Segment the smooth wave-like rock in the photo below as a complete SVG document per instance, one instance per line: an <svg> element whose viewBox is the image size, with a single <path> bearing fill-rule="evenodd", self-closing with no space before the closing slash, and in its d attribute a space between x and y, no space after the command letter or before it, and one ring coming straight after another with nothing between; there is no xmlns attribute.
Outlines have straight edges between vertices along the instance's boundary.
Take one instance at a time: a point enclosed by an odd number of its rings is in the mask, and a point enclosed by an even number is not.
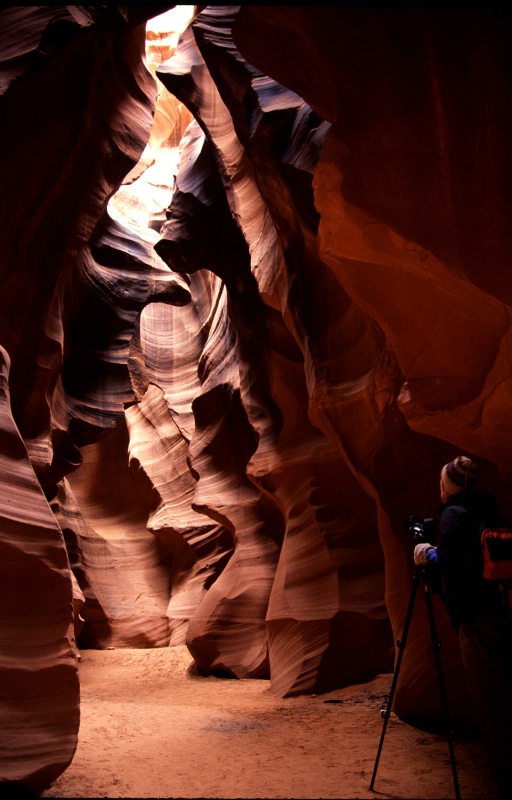
<svg viewBox="0 0 512 800"><path fill-rule="evenodd" d="M505 276L511 239L503 223L510 202L503 191L503 174L493 182L499 161L508 163L500 138L510 125L510 111L503 102L511 76L504 35L494 11L474 10L463 20L457 12L445 15L433 9L411 9L399 16L391 9L324 9L320 16L311 8L241 8L234 25L234 40L250 62L301 94L319 114L332 123L313 180L315 206L319 214L318 244L320 256L358 308L368 315L370 327L361 342L374 342L375 364L360 393L348 392L345 380L315 388L312 417L339 442L362 485L378 503L380 533L386 556L387 604L395 633L400 636L410 587L411 551L401 532L409 511L430 516L436 507L438 466L459 450L470 453L480 461L482 481L497 492L504 509L509 512L510 448L503 416L510 384L510 372L501 359L509 334L509 284ZM411 717L439 713L426 619L418 608L418 624L414 624L397 697L397 711ZM452 632L441 611L439 618L446 674L456 710L463 715L464 695L460 689L459 654ZM493 98L481 103L486 75L494 86ZM279 47L258 48L258 37L281 42ZM482 146L482 130L486 126L493 143ZM412 698L407 686L420 686ZM309 69L313 51L316 71Z"/></svg>
<svg viewBox="0 0 512 800"><path fill-rule="evenodd" d="M478 461L482 485L496 492L504 512L511 515L510 224L510 34L498 9L379 8L335 6L203 6L192 9L180 38L170 17L149 22L145 49L145 21L167 9L152 6L10 7L0 13L0 231L0 348L2 368L0 428L2 637L0 719L17 751L0 746L0 779L22 780L40 791L70 763L76 744L79 708L78 647L188 645L200 672L269 679L272 691L281 696L323 691L390 670L410 598L414 543L403 529L409 515L436 516L440 466L462 451ZM426 610L421 600L415 609L394 707L402 718L437 721L441 712ZM467 720L468 711L457 640L437 595L433 596L448 695L455 720Z"/></svg>
<svg viewBox="0 0 512 800"><path fill-rule="evenodd" d="M0 272L0 338L3 372L1 473L2 477L4 552L1 562L2 607L6 612L2 678L0 779L22 781L40 792L68 766L76 746L79 718L78 656L73 633L81 633L80 614L88 604L86 584L74 553L66 548L59 495L60 481L82 463L81 445L95 440L123 416L123 404L134 397L128 370L129 349L143 306L157 297L165 302L188 302L188 291L177 275L173 277L151 249L145 248L149 263L141 264L133 236L126 256L114 265L94 260L92 248L109 197L138 160L149 138L156 95L155 83L142 62L145 41L144 14L124 14L116 7L7 8L1 13L2 57L3 94L0 98L2 253ZM135 285L128 275L142 268L146 278Z"/></svg>
<svg viewBox="0 0 512 800"><path fill-rule="evenodd" d="M269 485L284 517L279 524L284 536L266 617L272 691L286 695L328 686L389 665L389 634L383 600L382 565L375 521L373 525L374 551L365 561L371 593L361 584L361 593L339 585L342 564L333 564L326 532L339 514L348 516L356 495L371 520L373 507L343 463L336 449L307 420L308 397L304 359L310 359L300 316L301 295L294 297L289 276L295 268L293 253L304 247L303 268L320 268L311 233L316 224L309 174L327 127L297 96L251 69L229 41L229 14L210 8L197 17L192 27L202 51L220 53L211 59L211 75L216 75L214 64L227 62L222 76L229 74L227 64L233 64L233 85L215 86L189 33L182 39L175 56L156 71L164 83L195 113L206 138L194 158L191 151L185 172L179 171L168 222L162 226L163 239L154 246L163 257L189 271L205 262L226 281L228 307L238 324L237 351L229 363L242 377L240 388L242 406L259 439L246 472L264 491ZM223 584L237 570L240 581L244 580L235 555L206 600L212 622L215 617L212 595L219 596L219 619L227 630L231 624L220 600ZM234 217L246 241L237 250L237 260L220 249L220 240ZM284 157L288 172L282 175L282 162L272 150L274 128L290 131L290 142ZM317 517L311 495L319 495L326 508L341 492L348 506ZM250 274L242 268L248 259L261 296L280 310L281 319L262 306L257 318L258 301ZM317 461L330 463L323 475L338 473L340 479L322 487L316 486ZM227 380L226 364L217 356L215 371L207 380L211 383ZM243 657L230 642L221 665L238 664ZM198 493L201 498L207 464L193 456L192 464L199 473ZM274 353L273 339L290 339L289 362L284 351ZM253 225L255 216L268 220L262 231ZM265 353L259 351L256 338L268 343ZM202 665L201 653L194 643L194 657ZM190 636L196 636L197 621L192 620ZM298 188L298 209L290 187ZM191 456L197 449L197 433L191 444ZM220 192L227 187L228 210ZM250 141L250 151L242 148L239 141ZM280 289L267 295L269 282ZM194 225L199 225L200 237L193 239ZM338 644L338 630L343 630L343 644ZM358 652L357 659L346 657L346 652ZM294 397L286 384L294 385Z"/></svg>
<svg viewBox="0 0 512 800"><path fill-rule="evenodd" d="M10 359L5 349L0 347L0 439L1 445L0 476L3 488L0 494L0 562L3 566L0 584L0 669L2 676L0 695L0 713L3 745L0 751L0 773L2 780L24 781L38 788L47 786L70 764L76 748L79 723L79 689L76 646L73 627L73 591L68 557L61 529L51 511L32 467L26 448L11 414L8 382Z"/></svg>

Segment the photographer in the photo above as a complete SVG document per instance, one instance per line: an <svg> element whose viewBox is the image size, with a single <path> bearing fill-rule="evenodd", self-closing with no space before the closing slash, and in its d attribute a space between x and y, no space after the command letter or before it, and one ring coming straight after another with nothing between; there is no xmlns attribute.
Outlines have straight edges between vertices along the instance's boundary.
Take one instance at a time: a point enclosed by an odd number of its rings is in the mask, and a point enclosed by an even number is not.
<svg viewBox="0 0 512 800"><path fill-rule="evenodd" d="M442 505L437 548L428 543L417 544L414 551L415 564L437 564L443 580L444 600L452 625L458 633L463 665L475 719L494 765L501 798L512 798L512 627L509 613L500 585L483 577L483 559L480 540L481 534L486 527L504 524L499 516L495 500L489 493L475 489L476 467L471 459L461 455L444 466L441 472L440 487Z"/></svg>

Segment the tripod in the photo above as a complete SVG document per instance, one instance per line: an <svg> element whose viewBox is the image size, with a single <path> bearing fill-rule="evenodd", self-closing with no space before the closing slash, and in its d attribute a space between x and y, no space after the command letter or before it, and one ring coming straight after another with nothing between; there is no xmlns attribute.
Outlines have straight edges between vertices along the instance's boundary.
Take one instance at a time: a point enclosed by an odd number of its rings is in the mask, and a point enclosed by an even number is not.
<svg viewBox="0 0 512 800"><path fill-rule="evenodd" d="M440 644L437 635L430 588L430 579L426 565L417 565L413 577L413 583L402 636L396 643L399 650L389 696L381 711L382 716L384 721L372 777L369 788L372 792L374 784L387 726L391 711L410 624L412 617L417 590L421 578L424 588L424 594L429 618L431 634L437 670L439 686L445 721L456 800L460 800L460 793L453 744L453 737L439 651Z"/></svg>

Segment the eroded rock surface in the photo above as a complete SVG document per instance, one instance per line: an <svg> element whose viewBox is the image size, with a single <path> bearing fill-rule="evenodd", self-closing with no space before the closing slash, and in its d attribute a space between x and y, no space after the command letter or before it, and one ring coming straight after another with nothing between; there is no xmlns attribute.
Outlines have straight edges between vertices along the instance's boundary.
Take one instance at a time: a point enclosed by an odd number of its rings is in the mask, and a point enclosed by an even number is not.
<svg viewBox="0 0 512 800"><path fill-rule="evenodd" d="M114 7L87 10L81 7L10 7L1 14L2 64L7 79L0 100L2 255L0 270L0 340L2 356L2 526L2 679L0 779L24 780L38 790L47 786L69 764L76 746L79 721L79 689L73 613L87 594L87 579L77 592L65 543L60 504L54 505L62 479L83 461L81 449L124 418L123 404L134 397L127 362L142 307L153 300L182 304L189 301L189 289L179 276L173 275L142 238L125 238L122 229L107 217L106 201L137 162L150 136L156 92L155 83L142 62L145 45L145 16L127 18Z"/></svg>
<svg viewBox="0 0 512 800"><path fill-rule="evenodd" d="M510 50L507 30L498 11L284 6L202 6L179 40L170 23L150 23L144 60L145 20L164 8L100 7L12 7L1 13L2 262L0 268L2 551L2 727L12 731L17 751L0 751L0 779L23 779L40 791L70 763L77 742L79 696L76 639L79 647L160 647L186 643L200 671L268 679L277 696L324 691L393 669L394 641L402 632L411 586L413 543L403 530L409 514L436 515L440 466L463 451L479 463L482 484L496 491L504 511L510 514L511 428L509 229ZM395 703L404 718L437 719L441 711L425 608L417 603ZM448 694L456 719L468 717L457 643L437 595L436 608Z"/></svg>

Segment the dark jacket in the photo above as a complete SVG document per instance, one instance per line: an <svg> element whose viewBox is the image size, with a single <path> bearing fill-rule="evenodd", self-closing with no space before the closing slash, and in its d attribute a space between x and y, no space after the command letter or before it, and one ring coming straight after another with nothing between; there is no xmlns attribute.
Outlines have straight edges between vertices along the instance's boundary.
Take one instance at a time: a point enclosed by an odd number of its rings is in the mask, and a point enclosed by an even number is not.
<svg viewBox="0 0 512 800"><path fill-rule="evenodd" d="M472 490L450 496L449 501L442 509L439 526L439 537L436 560L443 579L446 608L454 628L458 628L460 624L474 621L479 613L490 611L502 612L502 594L498 585L483 578L483 559L480 539L482 531L487 527L503 524L503 520L499 516L495 500L488 492Z"/></svg>

